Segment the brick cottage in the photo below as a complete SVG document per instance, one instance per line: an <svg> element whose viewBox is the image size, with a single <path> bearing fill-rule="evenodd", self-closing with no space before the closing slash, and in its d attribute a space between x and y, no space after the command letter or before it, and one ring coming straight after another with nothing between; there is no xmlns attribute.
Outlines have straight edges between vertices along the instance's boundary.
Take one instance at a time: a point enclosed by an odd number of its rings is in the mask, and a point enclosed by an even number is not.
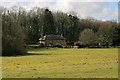
<svg viewBox="0 0 120 80"><path fill-rule="evenodd" d="M50 46L61 45L65 45L65 38L59 35L45 35L45 36L39 39L39 43L43 43L45 46Z"/></svg>

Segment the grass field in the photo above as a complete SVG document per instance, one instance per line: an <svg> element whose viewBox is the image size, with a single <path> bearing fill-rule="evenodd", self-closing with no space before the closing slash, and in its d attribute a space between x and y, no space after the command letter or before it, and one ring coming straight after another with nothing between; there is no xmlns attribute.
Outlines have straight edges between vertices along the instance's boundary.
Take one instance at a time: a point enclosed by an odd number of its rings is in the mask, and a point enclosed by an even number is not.
<svg viewBox="0 0 120 80"><path fill-rule="evenodd" d="M2 57L2 77L5 78L117 78L118 76L118 49L116 48L98 49L67 49L53 48L45 49L47 48L41 49L38 48L34 49L32 48L28 50L29 55L20 56Z"/></svg>

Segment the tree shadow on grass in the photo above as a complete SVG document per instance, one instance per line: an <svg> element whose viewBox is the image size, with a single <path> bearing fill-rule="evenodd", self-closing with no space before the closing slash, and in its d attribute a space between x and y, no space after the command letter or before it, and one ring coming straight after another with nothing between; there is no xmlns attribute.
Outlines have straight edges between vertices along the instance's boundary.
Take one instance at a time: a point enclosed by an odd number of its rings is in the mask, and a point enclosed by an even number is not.
<svg viewBox="0 0 120 80"><path fill-rule="evenodd" d="M26 54L18 55L6 56L2 56L5 57L18 57L22 56L20 57L25 56L30 56L34 55L32 56L37 55L55 55L53 54L40 53L24 53Z"/></svg>
<svg viewBox="0 0 120 80"><path fill-rule="evenodd" d="M52 55L54 54L50 54L42 53L26 53L25 56L32 55Z"/></svg>

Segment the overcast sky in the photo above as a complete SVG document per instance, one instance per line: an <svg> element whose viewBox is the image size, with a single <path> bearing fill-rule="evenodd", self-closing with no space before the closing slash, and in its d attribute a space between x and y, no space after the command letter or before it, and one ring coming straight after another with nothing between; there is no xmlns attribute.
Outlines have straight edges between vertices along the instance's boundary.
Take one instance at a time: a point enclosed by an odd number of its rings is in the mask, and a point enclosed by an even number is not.
<svg viewBox="0 0 120 80"><path fill-rule="evenodd" d="M68 13L72 13L72 15L74 10L75 13L73 14L75 14L79 17L86 18L84 17L91 16L99 20L118 20L118 1L120 0L1 0L1 5L5 7L20 6L27 8L25 9L30 9L32 7L48 8L52 11L60 11Z"/></svg>

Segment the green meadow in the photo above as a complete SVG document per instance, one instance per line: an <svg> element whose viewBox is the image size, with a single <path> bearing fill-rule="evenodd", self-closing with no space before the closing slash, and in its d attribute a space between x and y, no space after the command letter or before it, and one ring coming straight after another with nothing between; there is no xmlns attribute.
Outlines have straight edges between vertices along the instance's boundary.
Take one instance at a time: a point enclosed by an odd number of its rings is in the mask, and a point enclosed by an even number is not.
<svg viewBox="0 0 120 80"><path fill-rule="evenodd" d="M71 49L53 48L42 48L44 49L38 48L30 48L27 53L28 53L27 55L11 56L7 57L7 56L2 57L2 77L5 78L118 78L118 49L116 48L111 48L101 49L103 48L95 49Z"/></svg>

